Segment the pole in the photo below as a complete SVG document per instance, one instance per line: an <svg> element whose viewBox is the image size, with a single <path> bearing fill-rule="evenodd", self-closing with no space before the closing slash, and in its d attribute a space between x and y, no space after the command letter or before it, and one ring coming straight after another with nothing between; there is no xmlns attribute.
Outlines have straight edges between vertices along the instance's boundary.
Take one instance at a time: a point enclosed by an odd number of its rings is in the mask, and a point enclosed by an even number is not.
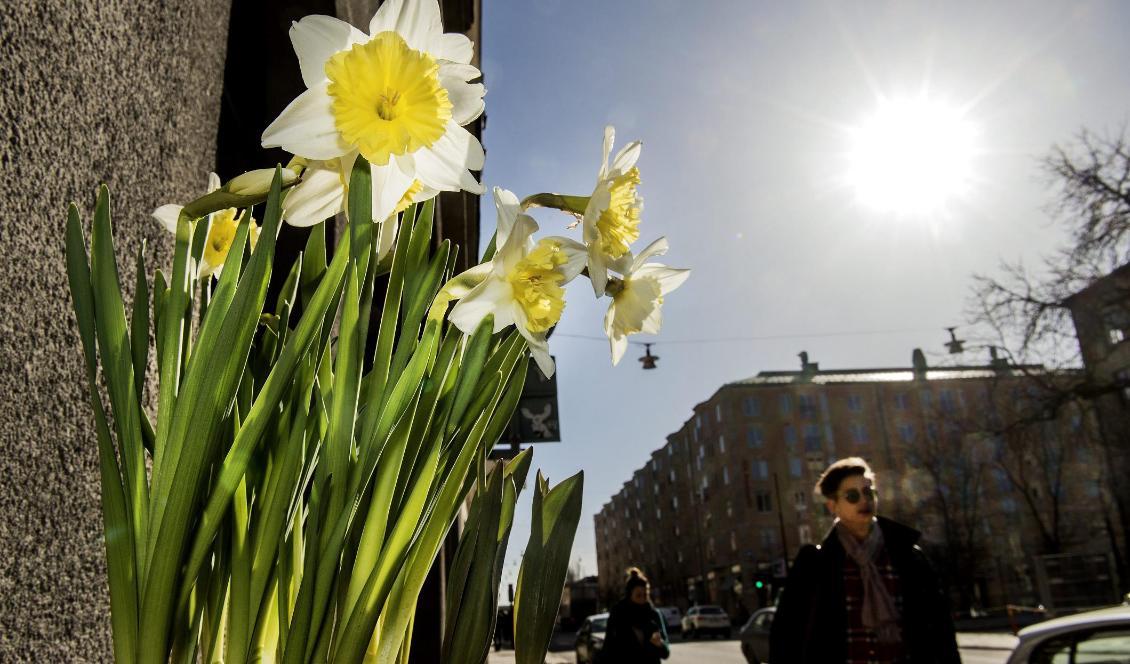
<svg viewBox="0 0 1130 664"><path fill-rule="evenodd" d="M778 476L778 472L773 472L773 479L777 506L777 510L781 539L782 558L787 570L789 559L787 541L787 534L783 514L783 504L781 498Z"/></svg>

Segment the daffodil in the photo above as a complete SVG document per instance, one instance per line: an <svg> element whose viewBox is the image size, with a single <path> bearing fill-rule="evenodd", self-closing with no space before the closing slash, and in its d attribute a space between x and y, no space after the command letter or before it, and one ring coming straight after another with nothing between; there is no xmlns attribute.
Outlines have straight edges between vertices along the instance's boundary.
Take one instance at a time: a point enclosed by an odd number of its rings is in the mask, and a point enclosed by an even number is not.
<svg viewBox="0 0 1130 664"><path fill-rule="evenodd" d="M208 232L200 261L195 272L200 279L214 275L219 277L239 225L243 217L236 208L228 208L212 213L208 218ZM169 232L175 235L179 218L184 206L173 204L166 204L157 208L151 215ZM259 186L258 180L260 176L253 171L248 179L240 180L239 176L227 185L235 193L241 195ZM250 218L249 239L252 251L256 245L260 229L256 224L254 218ZM214 173L209 173L208 182L208 193L221 189L219 177ZM273 178L274 169L270 170ZM243 216L250 212L245 210Z"/></svg>
<svg viewBox="0 0 1130 664"><path fill-rule="evenodd" d="M470 64L474 45L464 35L443 33L437 0L388 0L376 11L367 34L338 19L325 16L308 16L293 24L290 34L307 90L297 97L263 133L263 147L280 147L309 161L304 179L288 196L285 216L290 224L311 225L340 210L345 196L345 181L358 154L371 162L373 178L373 219L380 224L393 215L403 200L418 201L442 191L483 192L470 170L481 170L485 156L478 140L462 127L482 114L484 89L481 83L469 83L482 74Z"/></svg>
<svg viewBox="0 0 1130 664"><path fill-rule="evenodd" d="M595 293L598 297L603 295L608 281L608 265L628 253L631 244L638 239L643 202L637 188L641 181L637 165L643 143L635 141L622 148L609 163L615 132L613 126L606 126L604 133L602 162L594 189L590 196L575 196L556 194L536 194L522 201L524 207L552 207L574 215L580 219L584 242L588 249L588 273Z"/></svg>
<svg viewBox="0 0 1130 664"><path fill-rule="evenodd" d="M610 342L613 365L620 361L627 347L629 335L638 333L657 334L662 326L660 309L666 295L680 286L689 277L690 269L674 269L658 263L644 263L651 257L665 254L668 248L667 239L661 238L648 246L637 256L627 253L609 266L621 274L621 278L611 278L607 285L607 292L612 299L604 319L604 330Z"/></svg>
<svg viewBox="0 0 1130 664"><path fill-rule="evenodd" d="M469 270L453 280L446 295L460 300L450 313L449 320L464 333L471 334L487 315L493 314L495 333L513 324L528 343L533 357L546 377L553 374L554 366L548 351L546 333L559 322L565 303L564 285L581 273L586 262L586 250L582 244L564 237L548 237L535 241L532 237L539 227L532 218L520 212L520 203L512 192L495 187L494 194L498 215L496 242L498 249L492 260Z"/></svg>

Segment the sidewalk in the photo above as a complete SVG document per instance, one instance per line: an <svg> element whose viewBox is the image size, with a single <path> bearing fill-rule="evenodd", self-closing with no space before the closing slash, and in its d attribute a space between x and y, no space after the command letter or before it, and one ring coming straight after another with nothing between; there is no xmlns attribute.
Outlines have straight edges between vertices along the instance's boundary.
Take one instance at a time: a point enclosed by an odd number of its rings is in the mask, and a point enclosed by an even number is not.
<svg viewBox="0 0 1130 664"><path fill-rule="evenodd" d="M515 654L513 650L505 650L496 652L492 650L487 660L487 664L512 664L515 660ZM574 664L575 658L573 651L565 652L548 652L544 664Z"/></svg>
<svg viewBox="0 0 1130 664"><path fill-rule="evenodd" d="M1018 638L1010 633L988 632L958 632L956 637L960 649L982 649L1011 651L1018 642Z"/></svg>

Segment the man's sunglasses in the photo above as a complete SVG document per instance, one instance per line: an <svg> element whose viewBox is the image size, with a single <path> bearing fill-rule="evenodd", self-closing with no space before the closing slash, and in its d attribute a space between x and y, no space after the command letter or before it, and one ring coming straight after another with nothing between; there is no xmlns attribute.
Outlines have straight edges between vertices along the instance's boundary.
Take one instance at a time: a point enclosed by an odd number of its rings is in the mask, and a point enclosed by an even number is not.
<svg viewBox="0 0 1130 664"><path fill-rule="evenodd" d="M878 497L878 491L870 487L866 487L861 490L857 489L850 489L842 493L841 495L849 504L857 504L864 497L874 502Z"/></svg>

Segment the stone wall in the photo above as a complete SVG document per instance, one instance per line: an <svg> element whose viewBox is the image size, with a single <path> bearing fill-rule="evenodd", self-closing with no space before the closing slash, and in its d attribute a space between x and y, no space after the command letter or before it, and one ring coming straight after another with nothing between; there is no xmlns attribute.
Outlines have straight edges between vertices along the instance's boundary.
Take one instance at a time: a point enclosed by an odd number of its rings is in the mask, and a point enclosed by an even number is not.
<svg viewBox="0 0 1130 664"><path fill-rule="evenodd" d="M182 201L203 191L207 172L214 167L230 0L186 0L164 3L129 0L9 2L0 16L0 59L4 89L0 99L0 376L0 632L0 661L73 662L110 661L111 651L95 439L63 262L65 207L72 200L89 212L97 185L109 185L120 256L130 256L146 241L151 267L165 263L172 242L147 214L160 203ZM123 279L132 282L132 261L120 262Z"/></svg>

